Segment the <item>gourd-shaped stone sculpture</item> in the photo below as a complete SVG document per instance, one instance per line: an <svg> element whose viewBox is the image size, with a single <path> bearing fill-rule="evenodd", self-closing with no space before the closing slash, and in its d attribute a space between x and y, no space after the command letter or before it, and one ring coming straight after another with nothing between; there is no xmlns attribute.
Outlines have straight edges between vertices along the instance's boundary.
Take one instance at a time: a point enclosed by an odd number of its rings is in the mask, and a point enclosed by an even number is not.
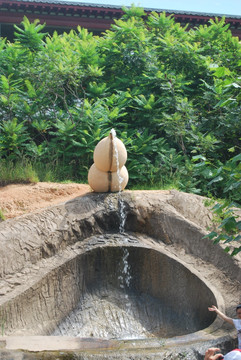
<svg viewBox="0 0 241 360"><path fill-rule="evenodd" d="M88 181L91 188L96 192L117 192L123 190L126 186L129 178L127 169L124 165L127 159L127 152L125 147L122 141L116 137L114 129L112 129L108 137L103 138L96 146L94 152L94 164L90 167L88 175Z"/></svg>

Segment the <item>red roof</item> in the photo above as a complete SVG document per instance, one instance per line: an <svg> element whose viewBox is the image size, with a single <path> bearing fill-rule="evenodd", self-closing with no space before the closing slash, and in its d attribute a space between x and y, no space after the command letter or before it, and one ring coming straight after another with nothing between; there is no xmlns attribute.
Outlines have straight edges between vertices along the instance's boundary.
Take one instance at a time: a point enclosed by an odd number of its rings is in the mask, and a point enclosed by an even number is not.
<svg viewBox="0 0 241 360"><path fill-rule="evenodd" d="M102 31L108 29L115 19L119 18L124 14L121 6L82 3L78 2L55 0L0 0L0 24L19 24L22 20L25 14L31 22L35 19L39 19L41 23L46 23L46 26L70 28L75 28L79 25L87 28L91 30L97 30ZM173 14L177 21L183 24L189 23L192 26L207 23L210 18L220 17L225 16L226 22L230 24L230 28L234 35L241 36L241 16L218 14L212 14L196 12L145 8L144 10L148 13L153 11L160 12L166 11L167 15Z"/></svg>

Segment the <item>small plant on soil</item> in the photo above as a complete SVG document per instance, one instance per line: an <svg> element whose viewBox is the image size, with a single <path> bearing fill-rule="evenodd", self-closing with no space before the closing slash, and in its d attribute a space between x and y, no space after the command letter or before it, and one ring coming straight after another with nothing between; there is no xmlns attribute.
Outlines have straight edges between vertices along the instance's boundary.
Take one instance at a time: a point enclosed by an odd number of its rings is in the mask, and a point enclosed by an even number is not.
<svg viewBox="0 0 241 360"><path fill-rule="evenodd" d="M3 209L2 211L0 207L0 221L4 221L5 219L5 215L4 217Z"/></svg>

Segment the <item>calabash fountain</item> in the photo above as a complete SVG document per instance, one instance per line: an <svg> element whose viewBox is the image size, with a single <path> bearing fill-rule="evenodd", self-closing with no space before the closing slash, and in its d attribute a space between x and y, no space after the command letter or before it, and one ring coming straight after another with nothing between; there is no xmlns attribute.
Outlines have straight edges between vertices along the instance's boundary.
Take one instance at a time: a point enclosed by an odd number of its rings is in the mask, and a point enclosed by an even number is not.
<svg viewBox="0 0 241 360"><path fill-rule="evenodd" d="M88 180L89 184L94 191L99 192L115 192L123 190L126 186L128 182L128 172L124 164L126 163L127 157L127 152L125 147L122 141L116 137L115 129L112 129L108 137L106 137L99 142L95 148L94 153L94 163L91 167L88 174Z"/></svg>
<svg viewBox="0 0 241 360"><path fill-rule="evenodd" d="M204 206L202 197L175 191L122 191L121 197L125 207L125 231L120 231L119 192L125 188L128 180L128 173L125 167L127 155L124 145L116 139L118 159L115 155L113 132L97 144L94 154L94 163L90 169L88 179L93 192L34 214L30 214L0 223L0 321L2 333L0 340L0 358L12 360L43 359L145 359L202 359L206 348L219 345L223 350L229 350L235 346L234 333L222 327L222 321L206 310L209 305L214 304L232 316L232 310L240 300L241 266L240 258L234 259L224 252L221 245L214 245L204 236L212 223L212 212ZM124 179L119 186L118 173Z"/></svg>

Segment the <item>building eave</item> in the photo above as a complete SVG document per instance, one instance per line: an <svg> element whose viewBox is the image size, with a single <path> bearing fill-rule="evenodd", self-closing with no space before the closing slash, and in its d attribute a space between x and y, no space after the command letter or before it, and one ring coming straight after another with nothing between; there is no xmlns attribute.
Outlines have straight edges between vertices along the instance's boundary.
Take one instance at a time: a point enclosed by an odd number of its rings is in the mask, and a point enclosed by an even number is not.
<svg viewBox="0 0 241 360"><path fill-rule="evenodd" d="M0 0L0 24L19 24L22 20L24 15L28 17L30 21L37 19L48 26L56 27L74 28L79 25L91 29L95 29L100 31L108 29L115 19L120 18L124 13L121 6L108 5L77 2L62 0ZM192 26L208 23L211 18L222 18L224 15L226 23L230 24L234 34L235 30L241 37L241 16L220 14L213 14L188 11L180 11L163 9L145 8L145 12L148 14L154 11L158 13L164 12L168 15L173 15L176 20L182 24L188 24Z"/></svg>

